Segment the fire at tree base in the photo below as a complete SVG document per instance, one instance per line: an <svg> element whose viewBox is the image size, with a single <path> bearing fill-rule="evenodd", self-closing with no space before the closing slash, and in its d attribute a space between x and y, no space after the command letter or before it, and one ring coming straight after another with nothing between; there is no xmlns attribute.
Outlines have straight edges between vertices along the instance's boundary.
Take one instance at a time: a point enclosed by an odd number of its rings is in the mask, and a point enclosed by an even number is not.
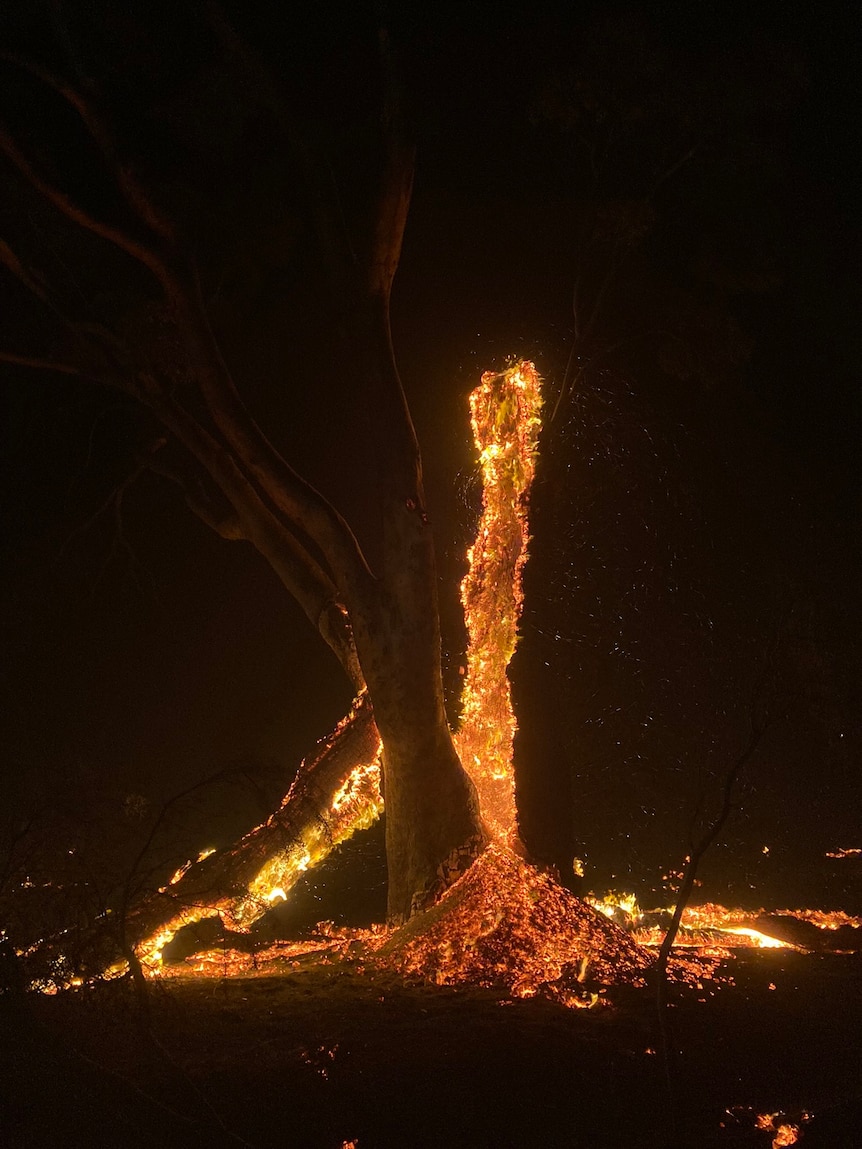
<svg viewBox="0 0 862 1149"><path fill-rule="evenodd" d="M150 976L255 976L302 968L309 962L350 962L373 973L376 969L437 985L486 987L524 998L540 995L575 1008L599 1004L604 989L620 985L643 985L653 956L606 917L559 885L554 879L504 847L491 845L434 906L396 929L336 929L324 926L314 939L274 944L253 954L221 947L174 964L163 962Z"/></svg>

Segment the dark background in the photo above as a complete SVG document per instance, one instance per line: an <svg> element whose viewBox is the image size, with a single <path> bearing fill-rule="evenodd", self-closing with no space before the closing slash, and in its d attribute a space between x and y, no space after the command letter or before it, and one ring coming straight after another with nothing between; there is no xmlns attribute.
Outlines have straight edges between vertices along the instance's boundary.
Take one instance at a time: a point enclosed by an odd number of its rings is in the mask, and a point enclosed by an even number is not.
<svg viewBox="0 0 862 1149"><path fill-rule="evenodd" d="M455 711L462 639L456 591L479 500L465 402L480 373L515 356L533 357L546 380L549 409L576 374L544 436L521 643L512 672L520 729L516 750L522 828L535 854L569 874L573 855L586 862L585 889L637 885L647 901L684 857L691 834L714 809L721 781L743 745L753 706L771 725L738 790L739 807L706 863L704 895L770 904L816 899L849 908L859 899L858 863L825 859L826 850L860 845L859 542L858 20L851 6L784 7L772 22L749 7L700 12L662 5L521 9L458 5L387 14L420 147L415 194L392 310L396 349L422 444L439 555L447 672ZM244 545L223 543L189 513L172 483L146 472L123 490L148 429L123 399L81 384L4 365L4 783L9 811L57 826L77 850L98 836L104 861L132 849L166 800L211 775L227 772L182 806L169 832L176 850L221 844L266 814L285 789L299 760L342 714L350 696L334 662L264 564ZM341 341L289 156L251 98L224 77L193 5L123 11L76 3L65 8L88 68L100 77L128 143L193 236L225 352L262 422L293 463L345 509L365 542L373 537L373 468L362 427L371 417ZM271 5L251 4L230 14L279 77L304 133L333 169L353 233L361 235L378 166L375 12L361 9L348 21L326 4L276 21ZM4 161L2 232L68 293L139 338L150 295L135 269L54 219ZM3 64L3 117L22 144L96 210L117 211L109 185L67 112L11 63ZM44 315L2 274L3 346L26 354L61 354ZM6 13L4 35L15 50L62 69L62 37L38 5ZM355 885L372 899L380 893L380 835L357 849L373 867ZM574 283L581 317L597 316L572 358Z"/></svg>

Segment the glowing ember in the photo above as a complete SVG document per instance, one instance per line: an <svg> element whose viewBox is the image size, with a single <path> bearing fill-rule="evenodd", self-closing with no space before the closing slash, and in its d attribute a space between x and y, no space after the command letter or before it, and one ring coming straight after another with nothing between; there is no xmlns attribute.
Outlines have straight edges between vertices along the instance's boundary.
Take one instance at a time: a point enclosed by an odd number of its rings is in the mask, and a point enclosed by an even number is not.
<svg viewBox="0 0 862 1149"><path fill-rule="evenodd" d="M511 749L516 728L507 669L517 641L517 629L523 597L521 574L528 553L527 497L534 473L541 409L540 380L532 363L522 362L500 374L485 373L470 397L471 422L484 482L482 514L474 544L468 552L469 569L460 588L468 636L468 673L464 685L461 728L456 740L461 760L476 786L486 827L495 841L514 847L518 842Z"/></svg>
<svg viewBox="0 0 862 1149"><path fill-rule="evenodd" d="M160 893L166 892L168 886L177 884L188 871L196 862L200 862L211 855L215 852L215 847L202 850L194 860L189 860L177 869L169 880L167 886L160 887Z"/></svg>
<svg viewBox="0 0 862 1149"><path fill-rule="evenodd" d="M475 542L468 555L469 569L461 588L468 634L468 672L464 687L462 727L457 739L461 759L476 785L484 821L492 839L509 846L518 845L511 750L515 729L507 669L517 638L517 626L522 600L521 574L528 540L526 498L534 473L541 401L538 376L533 365L524 361L500 374L486 373L470 398L471 420L484 480L483 510ZM334 795L327 818L310 823L301 837L267 858L242 895L224 899L197 914L183 911L190 921L219 912L229 929L244 931L275 901L284 898L299 876L360 827L369 825L382 809L378 750L375 760L358 765ZM164 946L175 931L173 921L142 945L149 966L158 964ZM169 886L181 881L188 866L176 873ZM293 787L282 804L291 801Z"/></svg>
<svg viewBox="0 0 862 1149"><path fill-rule="evenodd" d="M733 935L751 939L754 946L758 948L780 948L796 949L800 948L765 934L752 928L744 927L726 927L723 932Z"/></svg>
<svg viewBox="0 0 862 1149"><path fill-rule="evenodd" d="M719 941L732 948L783 949L804 952L803 948L786 940L773 937L748 923L767 914L765 910L752 911L732 910L714 903L706 903L702 905L686 907L683 913L680 931L675 942L675 948L701 948ZM665 910L654 910L628 917L634 936L641 946L656 947L661 945L665 930L660 924L639 924L652 916L668 915L673 911L670 907ZM625 908L626 900L617 895L609 895L601 902L591 901L608 913L608 906ZM783 916L802 917L804 911L798 912L774 911L771 916ZM617 897L617 902L609 901Z"/></svg>
<svg viewBox="0 0 862 1149"><path fill-rule="evenodd" d="M809 922L819 929L832 931L847 927L858 929L862 929L862 917L854 917L843 911L801 910L779 910L775 911L776 916L786 916Z"/></svg>
<svg viewBox="0 0 862 1149"><path fill-rule="evenodd" d="M825 856L829 858L838 859L842 859L850 857L862 856L862 848L839 848L835 850L826 852Z"/></svg>
<svg viewBox="0 0 862 1149"><path fill-rule="evenodd" d="M772 1149L781 1149L798 1143L802 1136L800 1126L780 1119L776 1125L776 1120L784 1115L777 1113L770 1114L758 1114L755 1124L756 1129L775 1134L772 1143ZM806 1115L806 1119L810 1119L810 1115Z"/></svg>
<svg viewBox="0 0 862 1149"><path fill-rule="evenodd" d="M141 944L136 950L137 956L145 973L149 975L156 975L161 971L163 950L173 939L178 931L186 926L210 918L218 916L218 906L214 907L198 907L185 909L177 914L164 928Z"/></svg>
<svg viewBox="0 0 862 1149"><path fill-rule="evenodd" d="M640 981L651 959L632 939L557 883L506 848L492 845L434 907L405 924L382 948L378 960L407 974L418 974L439 984L468 984L503 987L517 997L530 997L542 992L568 1005L595 1004L600 1000L589 987Z"/></svg>
<svg viewBox="0 0 862 1149"><path fill-rule="evenodd" d="M358 830L371 825L379 815L383 804L379 788L380 774L379 763L375 762L357 765L330 803L329 816L310 824L302 841L294 842L268 859L257 875L249 884L247 894L223 909L222 916L229 928L246 931L276 897L286 899L288 891L303 873L321 861L336 847Z"/></svg>
<svg viewBox="0 0 862 1149"><path fill-rule="evenodd" d="M835 931L845 928L862 929L862 918L852 916L841 910L829 911L800 909L754 910L730 909L714 902L685 907L675 946L679 948L696 948L707 947L721 941L730 948L782 949L805 952L804 947L774 936L756 927L759 920L765 918L786 918L808 923L826 931ZM590 894L584 899L596 909L629 931L641 946L658 947L664 938L663 922L673 913L672 906L641 911L634 894L611 891L601 898Z"/></svg>

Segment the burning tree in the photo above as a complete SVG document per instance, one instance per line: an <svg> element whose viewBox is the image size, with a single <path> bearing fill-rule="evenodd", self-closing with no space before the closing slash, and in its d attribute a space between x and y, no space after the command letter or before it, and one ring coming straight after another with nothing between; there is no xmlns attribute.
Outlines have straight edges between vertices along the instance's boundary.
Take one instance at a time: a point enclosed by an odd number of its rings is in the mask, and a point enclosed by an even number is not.
<svg viewBox="0 0 862 1149"><path fill-rule="evenodd" d="M236 844L180 869L160 892L135 907L124 924L126 952L153 966L173 932L189 922L218 915L231 930L246 930L302 873L385 807L389 920L406 927L386 951L407 968L433 968L437 977L503 975L527 993L569 970L582 982L589 959L605 977L634 974L647 964L641 951L607 922L525 863L517 829L511 759L514 722L505 671L516 641L527 533L526 506L539 429L539 379L529 362L484 375L472 398L472 421L485 484L484 510L462 591L470 643L460 731L452 735L444 703L433 534L427 516L419 446L395 360L390 327L390 300L410 203L414 166L385 35L380 35L380 177L359 243L349 236L332 183L299 133L276 82L218 12L211 8L207 34L219 65L248 87L293 160L349 345L352 373L367 402L379 474L378 532L369 548L339 510L288 462L248 405L218 338L188 214L178 213L116 125L122 84L106 73L99 84L96 63L61 29L67 59L59 72L25 56L4 61L20 83L70 110L89 152L97 155L111 184L97 195L78 194L18 131L0 129L1 148L25 187L67 224L120 254L146 282L146 315L113 324L81 317L20 247L3 241L0 252L7 274L58 321L60 332L50 356L7 347L0 356L8 364L91 379L143 404L161 428L142 454L142 465L181 482L189 507L224 540L249 542L271 567L338 660L356 695L351 712L303 763L280 809Z"/></svg>

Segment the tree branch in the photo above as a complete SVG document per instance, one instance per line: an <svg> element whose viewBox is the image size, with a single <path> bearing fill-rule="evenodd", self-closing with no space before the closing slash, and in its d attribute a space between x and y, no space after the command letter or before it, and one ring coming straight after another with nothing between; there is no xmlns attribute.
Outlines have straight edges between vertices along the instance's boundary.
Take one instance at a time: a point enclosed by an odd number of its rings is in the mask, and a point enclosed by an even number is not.
<svg viewBox="0 0 862 1149"><path fill-rule="evenodd" d="M56 304L38 276L27 268L8 244L0 238L0 261L54 316L75 341L97 351L108 369L70 362L62 362L38 356L31 356L9 351L0 351L0 360L26 367L56 371L63 374L76 375L119 390L127 394L135 394L131 372L127 370L122 361L129 357L126 349L118 338L98 323L74 321Z"/></svg>
<svg viewBox="0 0 862 1149"><path fill-rule="evenodd" d="M368 285L372 295L389 301L393 281L400 259L405 229L410 205L415 168L415 146L406 139L401 95L395 74L391 47L386 29L381 29L379 35L380 52L383 69L384 88L383 125L386 154L385 168L378 200L368 275Z"/></svg>
<svg viewBox="0 0 862 1149"><path fill-rule="evenodd" d="M230 537L251 542L270 564L284 585L339 659L352 684L358 688L364 685L349 624L339 603L339 592L325 571L288 528L274 514L231 453L220 443L151 376L141 373L141 396L162 422L202 466L233 508L237 521L229 527ZM223 533L206 513L201 514L200 501L193 498L189 504L191 509L218 532ZM188 500L187 488L176 475L162 471L166 476L180 482Z"/></svg>
<svg viewBox="0 0 862 1149"><path fill-rule="evenodd" d="M164 261L154 248L117 226L98 219L73 200L71 196L39 174L23 153L4 125L0 125L0 149L36 191L68 219L110 243L146 267L161 281L166 270Z"/></svg>
<svg viewBox="0 0 862 1149"><path fill-rule="evenodd" d="M132 168L121 160L115 139L107 121L100 113L95 100L66 80L31 60L2 51L0 59L18 67L27 72L54 91L76 111L93 140L98 146L128 205L144 224L163 239L172 242L176 239L173 225L155 206L151 197L137 179ZM79 79L86 82L79 72Z"/></svg>
<svg viewBox="0 0 862 1149"><path fill-rule="evenodd" d="M37 357L24 355L2 349L0 349L0 361L34 369L46 370L87 379L109 386L116 386L114 379L99 375L84 366Z"/></svg>
<svg viewBox="0 0 862 1149"><path fill-rule="evenodd" d="M158 245L143 241L123 229L95 218L66 193L43 177L31 164L7 130L0 126L0 148L39 194L73 222L108 241L149 269L161 286L187 346L197 382L215 427L275 508L319 546L331 568L341 595L371 592L375 581L356 539L346 521L324 497L289 466L259 428L241 400L209 322L195 267L172 252L173 234L127 166L120 164L110 131L92 103L70 85L37 67L33 71L77 109L93 138L97 141L126 200L147 224L169 242L168 255ZM236 492L236 475L228 475L223 464L219 464L220 482L228 482L226 493L233 503ZM157 410L158 386L151 377L145 388L147 402ZM209 449L197 457L209 467L215 457Z"/></svg>
<svg viewBox="0 0 862 1149"><path fill-rule="evenodd" d="M325 159L316 155L296 125L282 90L270 70L248 43L237 34L220 5L213 0L207 0L205 8L210 25L228 58L240 66L243 81L253 87L265 108L275 115L301 172L316 232L329 272L343 303L349 302L354 293L357 261L347 229L333 174Z"/></svg>
<svg viewBox="0 0 862 1149"><path fill-rule="evenodd" d="M201 392L213 422L226 442L237 455L275 508L316 543L332 569L340 593L368 591L375 581L357 540L346 520L324 496L288 464L268 439L244 404L210 325L198 278L194 274L193 283L184 286L177 278L169 287L171 304L189 347Z"/></svg>

